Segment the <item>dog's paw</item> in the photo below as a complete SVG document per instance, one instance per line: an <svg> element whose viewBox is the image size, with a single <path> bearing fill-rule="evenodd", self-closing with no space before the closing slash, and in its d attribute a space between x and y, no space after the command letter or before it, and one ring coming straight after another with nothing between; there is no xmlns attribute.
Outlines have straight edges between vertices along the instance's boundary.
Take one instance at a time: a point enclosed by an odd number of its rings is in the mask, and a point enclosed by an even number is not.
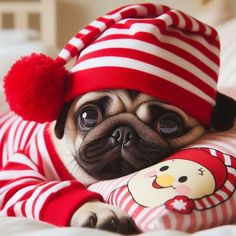
<svg viewBox="0 0 236 236"><path fill-rule="evenodd" d="M113 232L116 232L122 234L134 234L139 233L139 231L133 220L129 217L127 213L124 212L118 208L114 206L99 202L87 202L78 209L74 214L71 221L71 226L80 226L85 227L96 228Z"/></svg>

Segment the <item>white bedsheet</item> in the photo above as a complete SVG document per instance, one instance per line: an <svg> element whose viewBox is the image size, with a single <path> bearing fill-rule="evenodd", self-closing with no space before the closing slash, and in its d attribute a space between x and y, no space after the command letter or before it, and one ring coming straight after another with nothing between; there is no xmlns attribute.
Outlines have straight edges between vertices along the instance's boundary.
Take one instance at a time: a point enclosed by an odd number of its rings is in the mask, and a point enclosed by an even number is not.
<svg viewBox="0 0 236 236"><path fill-rule="evenodd" d="M4 217L0 219L0 236L46 236L44 235L51 236L110 236L116 236L120 234L117 234L99 230L84 228L75 228L70 227L66 228L65 227L61 228L55 227L51 225L33 220L24 218L18 218ZM190 234L182 232L170 230L165 230L149 232L144 234L140 234L140 236L200 236L225 236L223 235L232 236L236 236L236 225L227 225L220 227L214 228L207 230L200 231L196 233Z"/></svg>

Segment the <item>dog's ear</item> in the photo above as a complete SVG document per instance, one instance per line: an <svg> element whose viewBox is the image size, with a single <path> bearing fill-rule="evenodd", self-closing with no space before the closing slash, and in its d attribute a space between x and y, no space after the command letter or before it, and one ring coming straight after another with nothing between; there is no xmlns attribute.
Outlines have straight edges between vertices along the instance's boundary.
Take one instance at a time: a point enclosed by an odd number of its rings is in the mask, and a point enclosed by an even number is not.
<svg viewBox="0 0 236 236"><path fill-rule="evenodd" d="M64 135L64 133L65 125L69 109L73 101L70 101L64 105L59 114L57 118L56 123L54 129L55 134L58 139L62 139Z"/></svg>
<svg viewBox="0 0 236 236"><path fill-rule="evenodd" d="M229 129L233 127L236 115L236 101L233 99L225 95L218 92L217 91L216 101L216 105L213 112L212 123L212 128L213 128L219 131L224 131Z"/></svg>

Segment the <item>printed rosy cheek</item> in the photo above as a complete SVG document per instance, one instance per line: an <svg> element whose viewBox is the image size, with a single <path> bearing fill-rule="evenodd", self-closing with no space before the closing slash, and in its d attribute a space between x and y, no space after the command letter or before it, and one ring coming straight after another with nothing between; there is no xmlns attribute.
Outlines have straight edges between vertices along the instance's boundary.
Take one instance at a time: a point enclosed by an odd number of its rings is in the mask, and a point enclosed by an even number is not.
<svg viewBox="0 0 236 236"><path fill-rule="evenodd" d="M147 172L144 174L144 177L149 178L154 176L158 173L157 172L156 170L151 170Z"/></svg>
<svg viewBox="0 0 236 236"><path fill-rule="evenodd" d="M176 192L180 195L187 195L191 193L191 188L187 185L183 185L185 184L181 185L180 185L176 187Z"/></svg>

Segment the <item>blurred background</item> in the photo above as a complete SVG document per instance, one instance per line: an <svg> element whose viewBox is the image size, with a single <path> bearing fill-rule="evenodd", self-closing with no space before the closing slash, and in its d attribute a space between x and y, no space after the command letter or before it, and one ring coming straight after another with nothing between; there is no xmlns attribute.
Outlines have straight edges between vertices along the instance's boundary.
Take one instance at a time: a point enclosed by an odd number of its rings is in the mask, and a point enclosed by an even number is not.
<svg viewBox="0 0 236 236"><path fill-rule="evenodd" d="M234 0L170 0L80 0L0 0L0 87L1 86L3 78L13 63L19 58L24 55L28 55L32 52L43 52L53 57L55 57L71 37L77 32L97 17L109 11L126 4L150 2L157 2L161 4L168 5L186 12L211 25L218 27L236 16L236 1ZM6 108L3 98L2 90L0 90L0 111Z"/></svg>

